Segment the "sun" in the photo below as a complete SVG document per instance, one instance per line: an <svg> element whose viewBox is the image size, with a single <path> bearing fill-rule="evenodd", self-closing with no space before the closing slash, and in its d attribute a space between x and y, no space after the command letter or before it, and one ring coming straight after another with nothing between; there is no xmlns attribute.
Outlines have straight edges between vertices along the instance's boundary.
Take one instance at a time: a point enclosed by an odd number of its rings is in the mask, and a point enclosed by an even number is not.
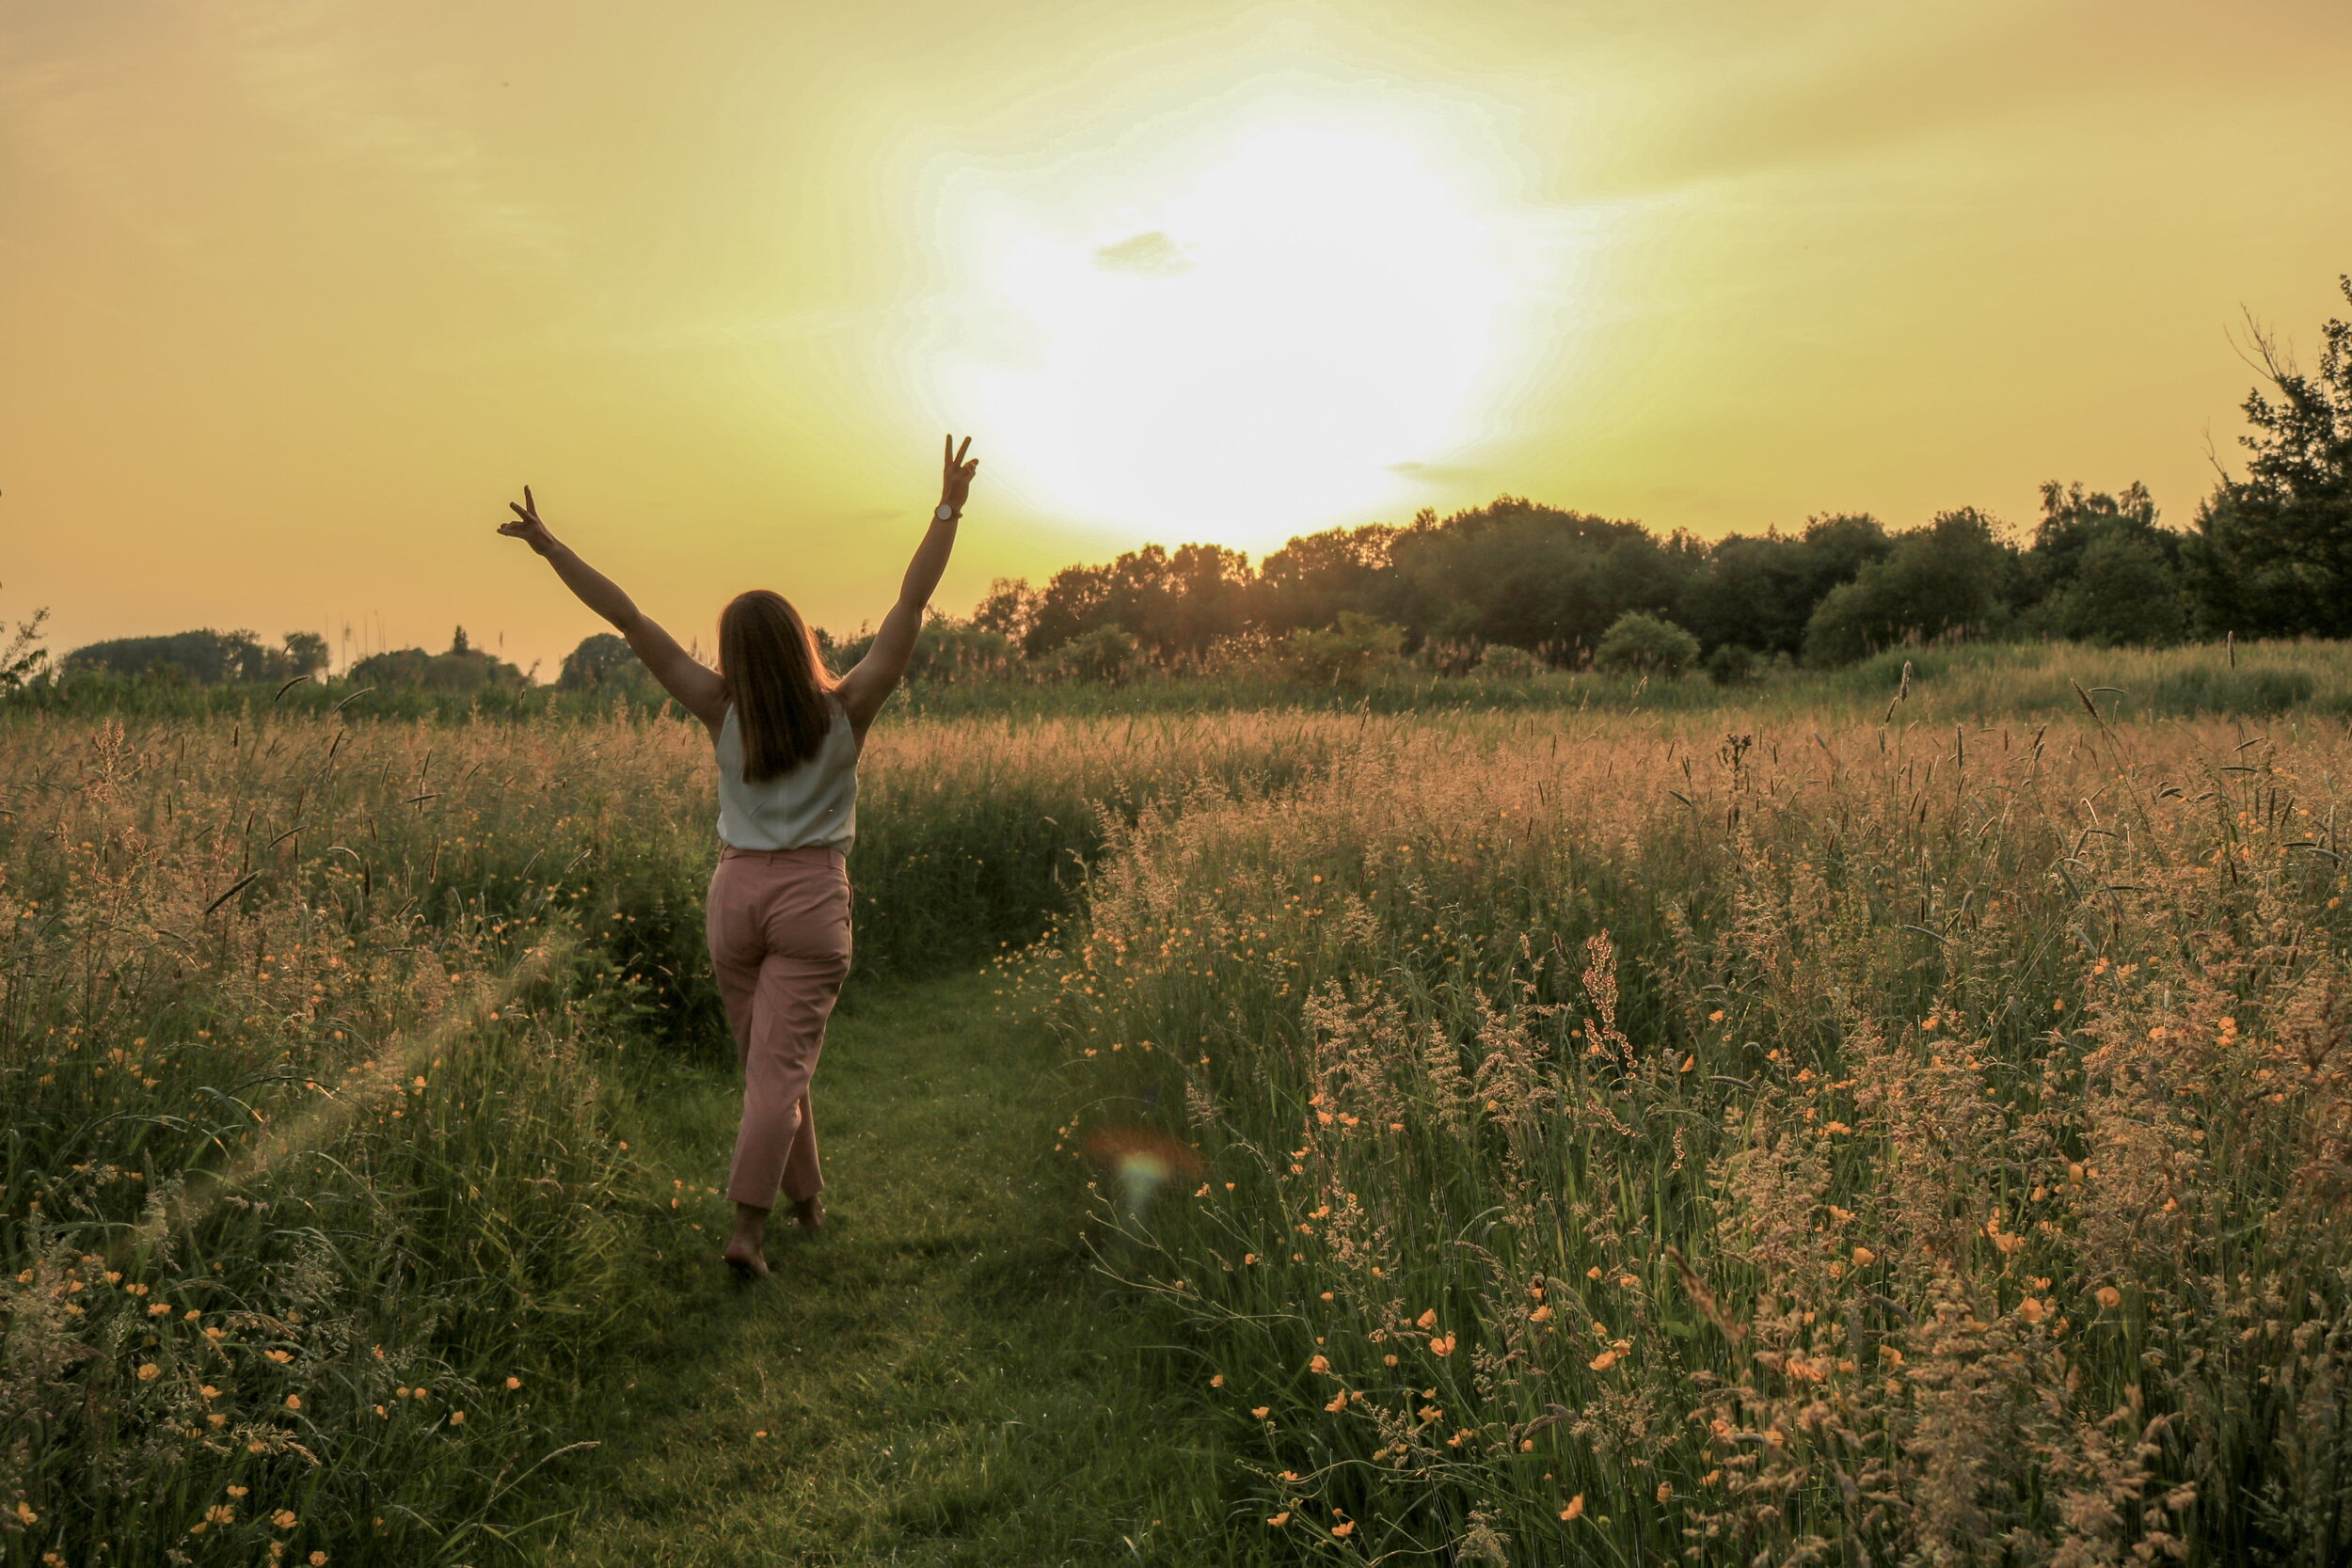
<svg viewBox="0 0 2352 1568"><path fill-rule="evenodd" d="M1359 127L1291 124L1253 128L1144 178L1082 181L1058 210L1005 198L976 204L967 242L976 271L964 345L949 357L947 398L988 440L991 467L1027 499L1077 524L1263 547L1295 532L1414 499L1423 473L1469 442L1512 356L1504 326L1517 292L1503 221L1471 179L1428 144Z"/></svg>

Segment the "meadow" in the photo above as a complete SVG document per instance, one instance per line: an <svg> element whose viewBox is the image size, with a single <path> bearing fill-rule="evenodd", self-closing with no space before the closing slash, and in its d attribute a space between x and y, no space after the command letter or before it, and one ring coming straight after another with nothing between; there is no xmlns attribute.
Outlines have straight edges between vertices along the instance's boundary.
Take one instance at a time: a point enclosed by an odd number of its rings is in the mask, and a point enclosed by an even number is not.
<svg viewBox="0 0 2352 1568"><path fill-rule="evenodd" d="M2352 1545L2347 1051L2344 659L2332 649L1994 657L1925 651L1832 690L1707 689L1390 714L1370 699L1250 711L914 713L879 730L866 762L852 1013L983 967L1065 1043L1059 1146L1122 1325L1197 1422L1182 1520L1061 1560L2338 1561ZM711 809L702 736L656 712L373 720L289 704L199 715L15 710L0 717L0 1093L8 1108L0 1169L0 1561L464 1562L562 1559L617 1377L662 1331L666 1259L722 1216L717 1198L650 1166L635 1126L667 1080L727 1063L699 951ZM994 1560L948 1533L908 1560Z"/></svg>

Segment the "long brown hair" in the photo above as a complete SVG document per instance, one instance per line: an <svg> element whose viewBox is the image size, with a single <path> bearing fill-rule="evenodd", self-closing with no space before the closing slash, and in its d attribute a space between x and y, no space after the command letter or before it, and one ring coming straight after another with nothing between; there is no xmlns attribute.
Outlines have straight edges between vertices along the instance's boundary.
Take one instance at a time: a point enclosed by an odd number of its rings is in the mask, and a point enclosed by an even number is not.
<svg viewBox="0 0 2352 1568"><path fill-rule="evenodd" d="M754 783L779 777L818 753L833 721L824 698L834 683L812 632L788 601L771 590L752 590L738 595L723 608L719 626L720 665L728 698L736 707L743 746L745 777Z"/></svg>

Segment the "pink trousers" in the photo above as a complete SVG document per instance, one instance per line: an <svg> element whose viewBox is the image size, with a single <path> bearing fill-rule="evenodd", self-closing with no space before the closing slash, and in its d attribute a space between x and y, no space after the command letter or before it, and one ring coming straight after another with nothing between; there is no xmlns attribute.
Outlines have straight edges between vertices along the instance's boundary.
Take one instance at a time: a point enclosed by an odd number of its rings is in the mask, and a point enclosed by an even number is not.
<svg viewBox="0 0 2352 1568"><path fill-rule="evenodd" d="M829 847L762 852L724 847L713 876L707 904L707 939L744 1076L743 1111L727 1187L729 1200L763 1209L774 1208L780 1189L796 1202L816 1196L823 1183L808 1093L831 1011L851 963L850 891L844 854Z"/></svg>

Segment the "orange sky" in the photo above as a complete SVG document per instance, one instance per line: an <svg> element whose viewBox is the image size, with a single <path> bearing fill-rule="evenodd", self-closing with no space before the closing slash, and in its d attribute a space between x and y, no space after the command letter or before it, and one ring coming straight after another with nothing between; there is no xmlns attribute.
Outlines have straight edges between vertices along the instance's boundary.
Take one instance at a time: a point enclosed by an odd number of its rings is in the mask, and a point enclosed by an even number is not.
<svg viewBox="0 0 2352 1568"><path fill-rule="evenodd" d="M739 587L774 585L835 627L881 615L932 497L939 430L975 432L981 488L940 603L962 610L992 578L1196 537L1261 550L1293 532L1520 495L1709 535L1864 508L1900 527L1965 502L2028 523L2041 480L2143 481L2183 523L2230 449L2250 375L2228 338L2243 309L2309 344L2352 257L2352 8L2331 0L2217 6L2154 0L1350 4L360 5L352 0L87 1L0 8L0 615L53 607L54 645L204 625L443 646L453 623L546 673L596 623L492 523L527 479L555 528L690 639Z"/></svg>

